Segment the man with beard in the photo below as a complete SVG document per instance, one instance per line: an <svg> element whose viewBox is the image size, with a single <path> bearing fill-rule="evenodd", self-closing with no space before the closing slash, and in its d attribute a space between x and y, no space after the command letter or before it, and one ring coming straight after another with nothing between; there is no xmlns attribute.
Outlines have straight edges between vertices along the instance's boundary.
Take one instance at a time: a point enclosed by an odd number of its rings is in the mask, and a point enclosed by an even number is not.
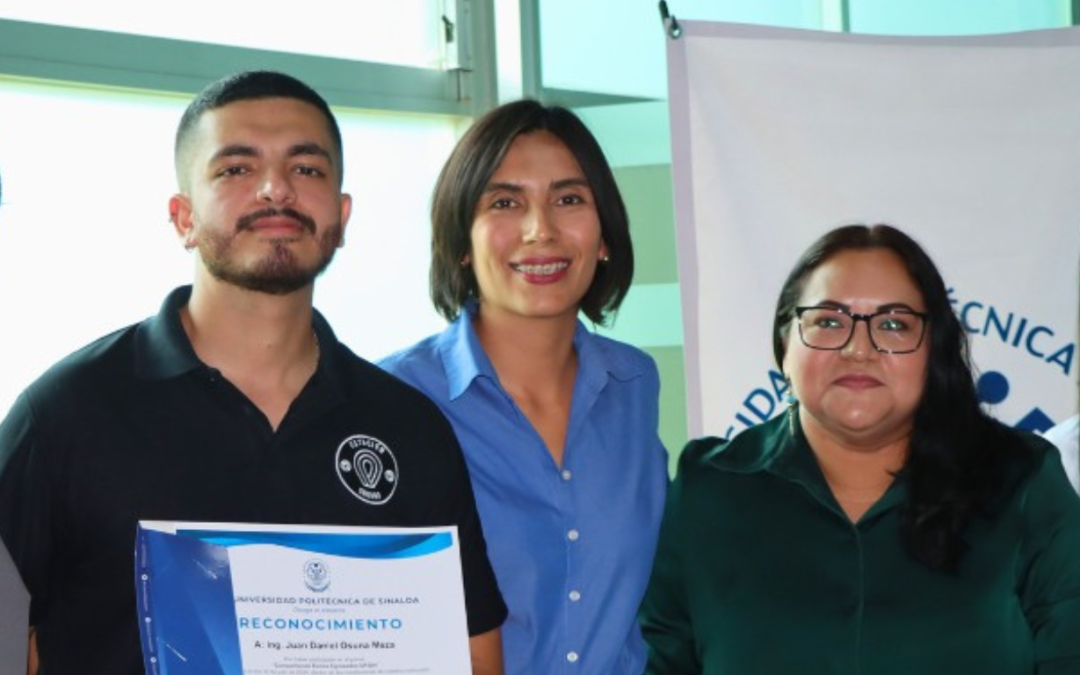
<svg viewBox="0 0 1080 675"><path fill-rule="evenodd" d="M259 71L236 74L210 85L187 107L176 134L175 160L179 192L169 200L169 218L184 247L195 252L194 284L173 290L156 316L102 338L56 364L21 395L0 427L0 532L31 594L31 646L46 673L142 673L134 589L133 552L137 520L164 520L394 526L457 525L459 534L474 673L502 673L499 630L506 612L489 565L464 461L450 426L428 399L347 350L312 306L313 284L342 243L352 201L342 191L342 152L339 128L325 101L305 84L281 73ZM378 447L388 469L379 475L358 475L347 451L359 442Z"/></svg>

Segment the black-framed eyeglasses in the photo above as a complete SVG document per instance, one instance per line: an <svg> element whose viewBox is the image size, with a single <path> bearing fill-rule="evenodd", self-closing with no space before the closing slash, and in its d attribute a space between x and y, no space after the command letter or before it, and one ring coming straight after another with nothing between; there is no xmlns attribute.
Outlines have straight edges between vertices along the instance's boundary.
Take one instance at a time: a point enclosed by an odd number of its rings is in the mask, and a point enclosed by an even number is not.
<svg viewBox="0 0 1080 675"><path fill-rule="evenodd" d="M868 314L855 314L838 307L822 306L804 306L795 308L794 312L801 341L809 348L821 350L841 350L851 341L857 323L861 321L866 323L871 343L876 351L889 354L905 354L918 350L924 338L929 314L905 309L895 309Z"/></svg>

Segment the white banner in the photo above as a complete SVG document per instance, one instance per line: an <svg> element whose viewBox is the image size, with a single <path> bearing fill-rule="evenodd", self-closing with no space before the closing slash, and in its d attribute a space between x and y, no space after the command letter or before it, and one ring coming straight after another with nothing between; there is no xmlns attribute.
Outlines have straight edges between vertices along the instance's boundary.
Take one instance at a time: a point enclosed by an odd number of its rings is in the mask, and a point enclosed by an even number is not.
<svg viewBox="0 0 1080 675"><path fill-rule="evenodd" d="M685 21L681 37L667 41L675 195L684 322L690 435L730 436L783 410L782 383L771 353L772 314L782 282L802 251L822 233L840 224L888 222L906 231L924 246L943 272L958 313L970 331L981 395L996 415L1010 424L1041 430L1073 414L1077 407L1077 338L1080 266L1080 29L1067 29L967 38L895 38Z"/></svg>

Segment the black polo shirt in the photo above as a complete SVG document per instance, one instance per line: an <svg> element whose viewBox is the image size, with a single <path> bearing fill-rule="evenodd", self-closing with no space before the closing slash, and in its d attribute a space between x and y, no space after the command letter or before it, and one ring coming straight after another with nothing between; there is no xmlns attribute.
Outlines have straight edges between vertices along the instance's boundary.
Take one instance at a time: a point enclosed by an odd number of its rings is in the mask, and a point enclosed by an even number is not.
<svg viewBox="0 0 1080 675"><path fill-rule="evenodd" d="M317 370L275 431L258 408L219 373L199 361L181 325L179 310L190 297L190 286L173 290L157 316L100 339L56 364L21 395L0 427L0 535L9 548L32 596L31 623L36 625L44 673L143 673L132 576L135 527L139 519L389 526L457 525L461 543L469 632L474 635L499 627L507 613L488 562L465 463L451 428L436 406L419 392L358 357L336 339L327 322L316 312L312 323L322 351Z"/></svg>

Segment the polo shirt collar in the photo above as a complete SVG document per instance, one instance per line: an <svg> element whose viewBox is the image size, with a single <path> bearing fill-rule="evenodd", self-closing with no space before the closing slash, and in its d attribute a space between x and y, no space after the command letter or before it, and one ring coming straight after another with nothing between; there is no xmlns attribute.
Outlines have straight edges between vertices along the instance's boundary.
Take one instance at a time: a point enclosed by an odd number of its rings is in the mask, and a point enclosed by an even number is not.
<svg viewBox="0 0 1080 675"><path fill-rule="evenodd" d="M168 379L205 367L196 355L180 320L180 309L187 304L191 294L191 285L175 288L165 299L158 314L141 323L137 328L135 338L135 372L137 377L152 380Z"/></svg>
<svg viewBox="0 0 1080 675"><path fill-rule="evenodd" d="M192 286L186 285L174 289L165 299L157 314L138 325L135 337L135 371L137 377L150 380L162 380L177 377L187 373L207 368L195 352L181 322L180 311L189 302ZM336 348L337 340L329 324L318 311L313 311L313 329L320 346L320 357L316 375L322 382L335 383L340 382L340 356Z"/></svg>
<svg viewBox="0 0 1080 675"><path fill-rule="evenodd" d="M471 323L480 307L475 299L469 299L457 319L437 338L437 348L447 376L448 396L451 401L460 397L477 378L484 377L498 383L498 377ZM591 390L600 390L610 376L618 380L629 380L642 375L644 367L641 360L636 361L623 357L615 351L604 348L604 342L592 333L578 320L575 327L573 343L578 355L579 367L575 391L584 386Z"/></svg>
<svg viewBox="0 0 1080 675"><path fill-rule="evenodd" d="M313 379L317 379L321 383L325 383L329 389L336 392L341 390L344 385L342 377L350 365L344 360L343 349L338 349L338 342L336 336L328 322L318 310L313 309L312 316L312 327L319 346L319 359Z"/></svg>

